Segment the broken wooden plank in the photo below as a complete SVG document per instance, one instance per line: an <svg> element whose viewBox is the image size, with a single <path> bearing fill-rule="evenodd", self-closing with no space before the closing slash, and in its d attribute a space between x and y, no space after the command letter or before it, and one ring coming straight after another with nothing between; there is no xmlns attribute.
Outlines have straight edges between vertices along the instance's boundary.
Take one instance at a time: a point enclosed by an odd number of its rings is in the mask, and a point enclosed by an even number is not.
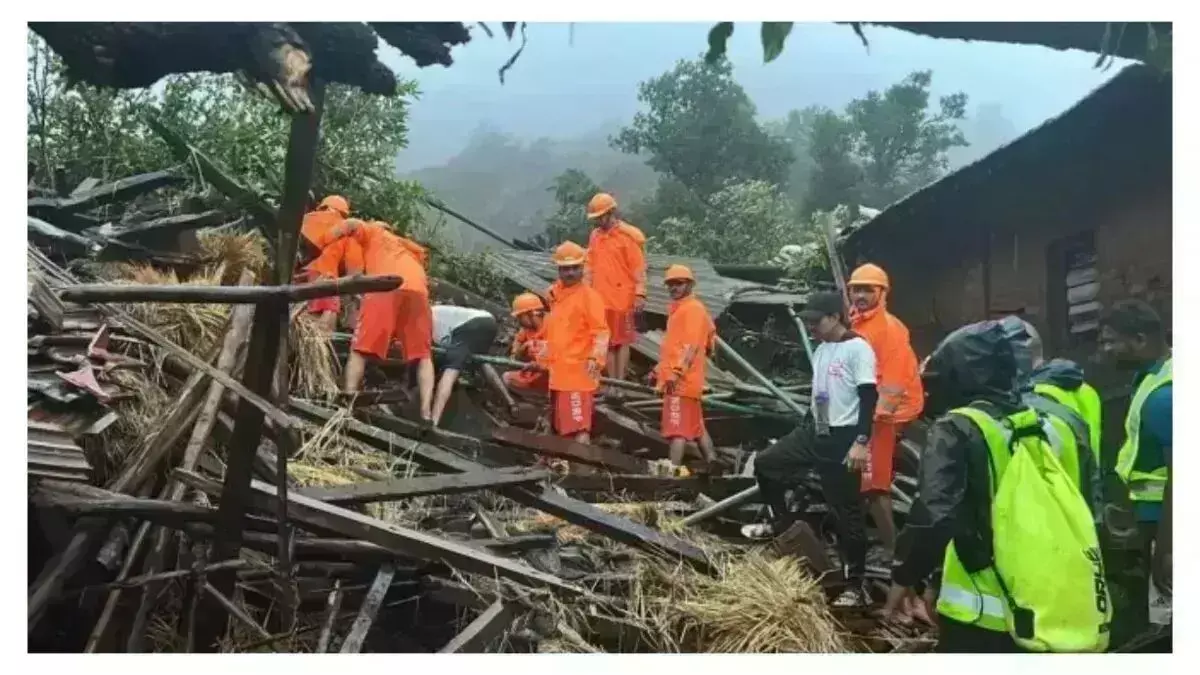
<svg viewBox="0 0 1200 675"><path fill-rule="evenodd" d="M186 525L194 523L217 523L217 511L211 508L169 500L127 497L122 495L117 498L100 500L55 494L37 490L30 498L30 503L36 507L60 510L77 519L93 517L118 518L137 518L170 528L181 529ZM263 532L275 532L276 526L272 520L245 514L243 525L246 529Z"/></svg>
<svg viewBox="0 0 1200 675"><path fill-rule="evenodd" d="M325 616L322 625L322 631L318 640L314 653L327 653L335 624L335 620L340 611L343 596L341 588L341 582L339 578L335 583L327 598L327 604Z"/></svg>
<svg viewBox="0 0 1200 675"><path fill-rule="evenodd" d="M394 567L389 563L385 563L379 570L365 600L360 607L358 615L348 634L342 644L340 653L359 653L377 613L386 595L395 572Z"/></svg>
<svg viewBox="0 0 1200 675"><path fill-rule="evenodd" d="M516 447L548 456L607 469L613 469L631 473L643 473L647 470L645 463L638 459L618 451L599 446L583 444L568 438L540 434L517 427L498 427L492 431L492 438Z"/></svg>
<svg viewBox="0 0 1200 675"><path fill-rule="evenodd" d="M387 501L395 501L422 496L465 493L502 486L534 483L549 477L549 472L543 469L524 469L508 473L490 471L481 471L414 478L402 478L329 487L316 487L301 489L296 493L320 501L333 504L360 504Z"/></svg>
<svg viewBox="0 0 1200 675"><path fill-rule="evenodd" d="M248 627L261 638L266 638L270 637L270 633L253 619L245 613L243 609L215 588L209 582L205 581L202 586L203 592L214 600L223 607L229 614Z"/></svg>
<svg viewBox="0 0 1200 675"><path fill-rule="evenodd" d="M484 653L491 644L508 630L515 616L515 604L499 599L494 602L461 632L437 652L440 653Z"/></svg>
<svg viewBox="0 0 1200 675"><path fill-rule="evenodd" d="M27 233L30 239L34 241L59 248L70 254L77 256L87 256L100 250L102 245L91 239L65 230L33 216L27 216Z"/></svg>
<svg viewBox="0 0 1200 675"><path fill-rule="evenodd" d="M173 285L75 284L62 289L60 296L63 301L78 303L109 302L125 303L146 302L211 304L252 304L266 302L302 302L314 299L341 295L389 291L399 287L402 282L400 276L357 276L295 285L273 286L251 286Z"/></svg>
<svg viewBox="0 0 1200 675"><path fill-rule="evenodd" d="M694 525L727 510L748 502L758 497L760 493L760 487L756 484L742 491L685 518L679 523L683 526L689 526Z"/></svg>
<svg viewBox="0 0 1200 675"><path fill-rule="evenodd" d="M644 497L660 498L674 494L698 494L702 492L719 499L756 485L754 477L732 476L728 477L682 478L648 475L602 474L591 475L567 475L553 479L553 484L568 491L591 492L629 493Z"/></svg>
<svg viewBox="0 0 1200 675"><path fill-rule="evenodd" d="M623 543L663 556L681 559L707 573L714 573L715 569L702 550L682 540L624 518L610 514L588 504L559 494L550 488L532 489L520 487L506 487L499 490L500 494L525 506L547 512L575 525L601 533ZM410 456L412 461L434 470L466 472L480 469L479 464L448 451L373 427L358 420L348 420L344 429L348 435L386 451L397 449ZM322 423L332 418L335 412L294 398L290 407L305 416Z"/></svg>
<svg viewBox="0 0 1200 675"><path fill-rule="evenodd" d="M130 200L136 197L168 186L185 184L187 180L179 170L173 168L124 178L63 198L39 198L29 199L27 203L27 211L41 217L52 217L57 214L71 214L80 213L111 204Z"/></svg>
<svg viewBox="0 0 1200 675"><path fill-rule="evenodd" d="M509 578L529 586L543 588L572 595L584 593L582 589L566 583L556 577L539 572L525 565L487 553L471 546L393 524L362 514L296 494L288 500L288 517L304 527L313 527L369 542L385 548L427 560L441 560L462 570L487 576ZM273 511L276 498L273 487L253 480L251 502L258 510ZM176 470L175 475L198 489L213 489L202 477Z"/></svg>
<svg viewBox="0 0 1200 675"><path fill-rule="evenodd" d="M221 210L210 210L200 213L187 213L163 217L139 223L126 225L116 228L106 234L120 240L137 238L148 235L175 234L190 230L209 228L223 223L227 217L226 212Z"/></svg>

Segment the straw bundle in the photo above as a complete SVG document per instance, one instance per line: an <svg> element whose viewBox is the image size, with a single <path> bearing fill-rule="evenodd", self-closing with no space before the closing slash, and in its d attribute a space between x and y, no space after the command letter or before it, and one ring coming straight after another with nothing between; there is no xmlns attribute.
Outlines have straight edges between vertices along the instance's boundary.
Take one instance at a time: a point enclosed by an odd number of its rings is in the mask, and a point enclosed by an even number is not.
<svg viewBox="0 0 1200 675"><path fill-rule="evenodd" d="M203 231L197 234L201 247L203 256L224 265L224 270L221 281L222 285L235 285L244 269L249 269L254 273L256 278L262 278L262 274L267 264L267 242L258 230L248 232L226 231Z"/></svg>
<svg viewBox="0 0 1200 675"><path fill-rule="evenodd" d="M176 344L194 353L207 353L223 336L230 310L228 305L204 303L133 303L120 306L137 319L149 325ZM218 285L224 273L224 265L211 266L194 274L182 282L173 271L163 271L148 265L115 265L107 270L109 283L129 285L145 284L162 285Z"/></svg>
<svg viewBox="0 0 1200 675"><path fill-rule="evenodd" d="M327 400L337 394L340 389L338 378L339 368L335 352L328 332L320 326L317 317L302 310L302 306L298 306L291 314L291 326L289 332L290 379L289 386L292 392L302 397Z"/></svg>

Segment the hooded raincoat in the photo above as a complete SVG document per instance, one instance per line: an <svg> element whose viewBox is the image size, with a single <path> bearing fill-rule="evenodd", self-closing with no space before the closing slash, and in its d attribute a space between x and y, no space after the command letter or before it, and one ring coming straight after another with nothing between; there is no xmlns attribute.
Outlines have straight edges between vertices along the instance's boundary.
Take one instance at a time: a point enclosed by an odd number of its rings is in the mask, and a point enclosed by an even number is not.
<svg viewBox="0 0 1200 675"><path fill-rule="evenodd" d="M876 411L876 420L898 423L910 422L920 416L924 408L924 394L920 377L918 360L912 347L908 329L899 319L887 311L887 279L883 276L878 305L863 312L854 311L851 315L851 329L869 343L876 355L879 399Z"/></svg>

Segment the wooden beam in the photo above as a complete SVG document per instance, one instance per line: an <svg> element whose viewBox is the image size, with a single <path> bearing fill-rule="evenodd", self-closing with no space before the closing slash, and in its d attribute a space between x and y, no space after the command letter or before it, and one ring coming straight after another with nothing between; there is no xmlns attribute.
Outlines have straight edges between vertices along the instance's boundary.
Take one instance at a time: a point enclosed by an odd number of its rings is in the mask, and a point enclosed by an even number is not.
<svg viewBox="0 0 1200 675"><path fill-rule="evenodd" d="M505 600L496 600L461 632L437 652L440 653L484 653L493 642L507 632L515 616L515 605Z"/></svg>
<svg viewBox="0 0 1200 675"><path fill-rule="evenodd" d="M327 653L331 640L336 618L340 612L343 596L341 589L341 579L335 581L334 586L329 593L327 600L326 612L322 625L322 631L319 637L314 653Z"/></svg>
<svg viewBox="0 0 1200 675"><path fill-rule="evenodd" d="M56 214L71 214L83 212L111 204L130 200L136 197L168 186L185 184L187 180L178 169L169 169L123 178L65 198L39 198L29 199L27 205L28 212L44 217L51 217Z"/></svg>
<svg viewBox="0 0 1200 675"><path fill-rule="evenodd" d="M614 469L629 473L642 473L646 471L646 464L642 461L619 451L598 446L586 445L564 437L541 434L517 427L497 427L492 432L492 438L518 448L539 454L595 466L606 469Z"/></svg>
<svg viewBox="0 0 1200 675"><path fill-rule="evenodd" d="M623 543L659 555L681 559L707 573L715 573L715 569L702 550L680 539L624 518L607 513L591 505L559 494L550 488L530 489L519 487L507 487L497 490L500 494L528 507L544 511L583 528L601 533ZM373 427L358 420L348 420L344 432L351 437L386 451L399 450L414 462L434 470L465 472L481 469L480 465L456 454ZM293 398L291 408L315 421L328 421L335 412Z"/></svg>
<svg viewBox="0 0 1200 675"><path fill-rule="evenodd" d="M388 501L394 501L430 495L458 494L509 485L518 485L534 483L549 477L549 472L543 469L524 469L510 473L484 471L368 482L329 487L316 487L301 489L296 493L323 502L337 504L359 504Z"/></svg>
<svg viewBox="0 0 1200 675"><path fill-rule="evenodd" d="M395 573L394 567L389 563L385 563L379 570L359 610L358 615L342 645L340 653L359 653L377 613L390 587L392 579Z"/></svg>
<svg viewBox="0 0 1200 675"><path fill-rule="evenodd" d="M553 576L545 574L519 563L495 556L472 546L402 527L343 508L295 494L288 501L288 517L300 525L338 533L342 536L361 540L426 560L440 560L465 571L491 577L509 578L525 585L544 588L571 595L581 594L585 591ZM273 511L276 498L273 487L254 480L252 484L252 503L257 510ZM205 483L201 477L177 471L177 476L202 490Z"/></svg>
<svg viewBox="0 0 1200 675"><path fill-rule="evenodd" d="M64 288L59 295L63 301L78 303L109 302L125 303L148 302L210 304L252 304L268 302L303 302L313 299L342 295L388 291L399 287L403 280L397 276L359 276L294 285L265 286L157 285L77 284Z"/></svg>
<svg viewBox="0 0 1200 675"><path fill-rule="evenodd" d="M695 494L704 493L719 499L756 485L755 478L741 476L697 478L681 478L647 475L594 474L592 475L566 475L553 480L553 484L568 491L595 492L630 493L645 497L650 496L658 498L676 494Z"/></svg>
<svg viewBox="0 0 1200 675"><path fill-rule="evenodd" d="M125 225L116 229L109 235L117 239L136 239L142 236L178 233L190 230L202 229L219 225L225 222L227 218L226 212L221 210L210 210L199 213L186 213L168 216L138 223Z"/></svg>

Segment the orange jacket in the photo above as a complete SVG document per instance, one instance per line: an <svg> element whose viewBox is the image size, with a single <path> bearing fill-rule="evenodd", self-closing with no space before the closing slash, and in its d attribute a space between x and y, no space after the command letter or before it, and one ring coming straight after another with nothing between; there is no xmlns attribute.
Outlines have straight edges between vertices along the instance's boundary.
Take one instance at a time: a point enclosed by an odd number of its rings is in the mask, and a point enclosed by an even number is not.
<svg viewBox="0 0 1200 675"><path fill-rule="evenodd" d="M549 388L555 391L589 392L599 388L599 379L589 376L587 366L590 359L602 365L605 360L609 335L605 314L604 301L596 290L582 283L569 288L556 281L551 288L553 303L544 323L546 344L543 356L550 373Z"/></svg>
<svg viewBox="0 0 1200 675"><path fill-rule="evenodd" d="M350 233L343 232L341 237L332 228L321 236L316 243L322 250L322 255L330 248L344 244L346 254L351 254L356 247L361 251L363 272L368 275L399 275L403 278L402 289L428 294L427 276L423 266L398 237L385 227L374 223L361 223Z"/></svg>
<svg viewBox="0 0 1200 675"><path fill-rule="evenodd" d="M657 386L661 392L668 380L676 379L675 394L684 397L698 399L702 396L706 381L706 370L707 356L715 338L716 327L707 309L699 299L691 295L679 301L672 302L668 309L668 317L665 335L662 342L659 363L657 367Z"/></svg>
<svg viewBox="0 0 1200 675"><path fill-rule="evenodd" d="M876 356L879 397L875 418L882 421L905 422L916 419L923 412L924 398L917 357L911 345L909 331L901 321L886 310L886 290L881 290L880 300L877 306L865 312L853 312L851 318L852 329L870 344Z"/></svg>
<svg viewBox="0 0 1200 675"><path fill-rule="evenodd" d="M546 335L546 327L544 323L539 329L520 328L514 336L511 347L511 357L515 360L530 362L539 360L538 356L543 353L543 345Z"/></svg>
<svg viewBox="0 0 1200 675"><path fill-rule="evenodd" d="M585 281L603 296L606 308L619 311L628 311L633 308L636 296L646 297L646 263L644 252L645 236L639 229L620 220L611 229L594 228L590 235L585 266Z"/></svg>

